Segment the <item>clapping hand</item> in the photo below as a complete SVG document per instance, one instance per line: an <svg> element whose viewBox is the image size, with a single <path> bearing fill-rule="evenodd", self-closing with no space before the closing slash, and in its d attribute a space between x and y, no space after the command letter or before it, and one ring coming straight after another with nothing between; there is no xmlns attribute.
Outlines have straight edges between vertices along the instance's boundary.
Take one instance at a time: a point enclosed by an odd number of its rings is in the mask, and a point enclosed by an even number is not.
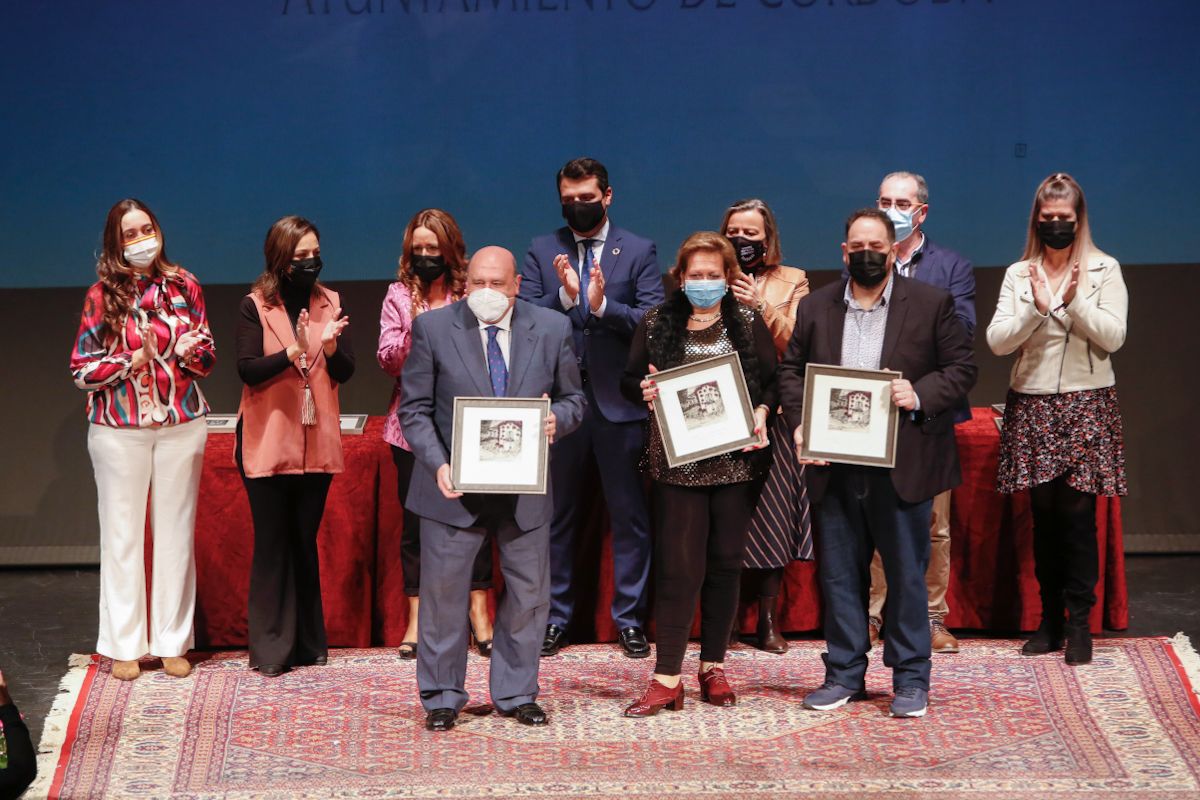
<svg viewBox="0 0 1200 800"><path fill-rule="evenodd" d="M309 313L307 309L302 309L299 314L295 328L295 333L296 345L300 353L306 353L309 347L308 333L309 323Z"/></svg>
<svg viewBox="0 0 1200 800"><path fill-rule="evenodd" d="M138 331L141 342L141 347L133 353L133 369L139 369L154 360L158 355L158 345L157 336L148 320L144 319L138 324Z"/></svg>
<svg viewBox="0 0 1200 800"><path fill-rule="evenodd" d="M1029 276L1034 299L1035 307L1040 314L1044 316L1049 313L1050 294L1044 273L1035 263L1030 263L1029 268Z"/></svg>
<svg viewBox="0 0 1200 800"><path fill-rule="evenodd" d="M174 352L178 359L185 362L191 359L200 345L204 342L204 334L198 330L187 330L176 341Z"/></svg>
<svg viewBox="0 0 1200 800"><path fill-rule="evenodd" d="M1078 262L1075 262L1072 267L1067 279L1067 284L1062 293L1062 299L1063 305L1069 305L1072 301L1076 293L1080 275L1080 266Z"/></svg>
<svg viewBox="0 0 1200 800"><path fill-rule="evenodd" d="M340 307L335 310L334 318L326 325L321 337L321 343L326 356L332 356L337 346L337 340L343 331L349 324L349 317L341 317L342 311Z"/></svg>
<svg viewBox="0 0 1200 800"><path fill-rule="evenodd" d="M569 257L565 254L558 254L553 261L553 265L558 275L560 281L565 289L568 296L572 301L576 301L578 297L580 288L579 277L574 268L570 264Z"/></svg>
<svg viewBox="0 0 1200 800"><path fill-rule="evenodd" d="M603 273L598 264L590 269L589 274L589 284L587 290L587 297L590 309L592 313L598 312L604 300L604 290L605 286Z"/></svg>

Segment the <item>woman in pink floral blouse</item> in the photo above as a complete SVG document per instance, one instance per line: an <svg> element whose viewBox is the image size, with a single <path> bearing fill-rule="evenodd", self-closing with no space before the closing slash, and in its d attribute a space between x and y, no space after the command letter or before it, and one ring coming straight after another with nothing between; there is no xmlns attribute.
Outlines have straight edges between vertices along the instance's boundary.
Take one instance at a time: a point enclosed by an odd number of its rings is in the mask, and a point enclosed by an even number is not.
<svg viewBox="0 0 1200 800"><path fill-rule="evenodd" d="M109 210L97 267L99 279L88 291L70 365L76 386L87 392L88 447L94 467L99 505L101 556L98 653L113 659L112 676L129 681L140 675L139 659L148 654L161 658L167 674L184 678L192 669L184 656L192 646L195 593L193 531L206 430L207 403L196 380L210 374L216 360L200 285L192 275L166 258L161 229L154 214L137 199L124 199ZM143 549L148 495L154 541L149 623Z"/></svg>
<svg viewBox="0 0 1200 800"><path fill-rule="evenodd" d="M403 434L397 413L401 395L401 372L410 351L413 319L419 314L460 300L464 292L467 258L463 236L454 218L441 209L426 209L417 213L406 226L396 281L390 286L382 307L377 358L382 368L396 380L385 424L384 437L391 447L398 474L399 501L404 504L415 463L414 457ZM399 652L402 659L414 659L418 632L420 565L419 518L405 510L401 543L401 560L405 592L409 603L408 625ZM492 552L490 544L480 549L473 568L470 610L470 622L480 655L490 656L492 624L489 617L487 592L492 586Z"/></svg>

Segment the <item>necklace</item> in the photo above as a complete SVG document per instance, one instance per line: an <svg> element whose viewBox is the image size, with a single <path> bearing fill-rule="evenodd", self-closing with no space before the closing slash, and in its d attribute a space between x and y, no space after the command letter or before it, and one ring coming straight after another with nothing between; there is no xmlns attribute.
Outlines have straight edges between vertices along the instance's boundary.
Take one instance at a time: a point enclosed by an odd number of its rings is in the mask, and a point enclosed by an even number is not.
<svg viewBox="0 0 1200 800"><path fill-rule="evenodd" d="M689 316L689 319L696 322L711 322L721 317L721 312L719 311L709 316L700 316L693 314Z"/></svg>

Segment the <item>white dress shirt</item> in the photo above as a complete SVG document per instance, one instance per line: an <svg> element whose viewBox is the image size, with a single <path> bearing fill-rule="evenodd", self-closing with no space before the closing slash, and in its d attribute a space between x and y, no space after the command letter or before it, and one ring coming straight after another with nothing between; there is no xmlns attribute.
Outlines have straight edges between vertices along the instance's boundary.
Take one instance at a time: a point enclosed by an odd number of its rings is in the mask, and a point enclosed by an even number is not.
<svg viewBox="0 0 1200 800"><path fill-rule="evenodd" d="M604 224L595 235L590 237L582 236L572 230L572 234L576 243L579 271L582 272L583 266L586 262L583 242L589 238L593 240L592 252L594 265L599 267L604 248L610 229L610 221L606 218ZM576 301L570 298L565 287L560 287L559 294L560 301L565 310L569 311L581 302L586 302L587 298L582 291ZM607 303L607 298L605 295L598 310L590 313L597 317L603 317ZM580 284L582 288L582 274Z"/></svg>

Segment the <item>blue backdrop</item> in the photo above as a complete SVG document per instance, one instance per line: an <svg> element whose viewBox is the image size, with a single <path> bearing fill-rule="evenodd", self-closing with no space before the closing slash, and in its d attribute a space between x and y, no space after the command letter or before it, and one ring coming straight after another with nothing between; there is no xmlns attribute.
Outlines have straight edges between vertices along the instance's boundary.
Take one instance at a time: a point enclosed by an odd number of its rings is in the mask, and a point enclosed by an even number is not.
<svg viewBox="0 0 1200 800"><path fill-rule="evenodd" d="M457 215L471 248L495 242L523 252L531 237L561 225L553 173L569 157L588 153L609 165L615 193L613 220L657 240L664 263L689 231L716 226L726 203L760 195L777 208L786 262L814 269L835 267L845 213L874 200L880 176L894 168L921 171L932 185L930 233L983 265L1005 265L1019 256L1033 189L1051 171L1071 171L1087 189L1097 243L1127 263L1194 261L1200 249L1200 162L1194 132L1200 119L1200 3L1190 0L485 0L280 0L48 2L6 2L0 14L3 114L0 136L2 286L13 287L90 284L105 210L123 195L139 196L160 214L169 253L208 283L248 283L261 268L262 235L278 215L302 213L320 226L328 280L388 278L395 269L404 223L421 206L440 206Z"/></svg>

